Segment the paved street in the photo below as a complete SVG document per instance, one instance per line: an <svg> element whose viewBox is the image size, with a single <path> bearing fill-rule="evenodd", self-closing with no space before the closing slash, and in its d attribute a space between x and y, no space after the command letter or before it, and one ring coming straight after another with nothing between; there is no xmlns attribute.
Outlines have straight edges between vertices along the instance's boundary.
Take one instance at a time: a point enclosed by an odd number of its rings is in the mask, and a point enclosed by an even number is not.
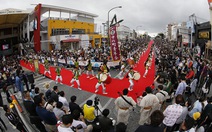
<svg viewBox="0 0 212 132"><path fill-rule="evenodd" d="M45 91L43 86L45 82L49 82L51 87L52 87L55 85L57 85L60 91L62 90L65 92L65 96L69 102L72 95L76 95L77 97L77 102L75 102L81 106L83 106L86 102L86 101L91 99L93 101L96 96L100 99L99 104L98 106L101 111L105 109L106 108L110 109L110 113L109 117L110 117L116 120L116 115L117 113L115 109L114 100L113 98L107 98L109 97L99 95L84 91L80 91L77 89L66 85L56 84L55 81L49 79L41 75L37 75L39 76L35 76L35 86L39 87L40 88L40 92L45 92ZM139 109L137 108L131 115L129 120L128 131L128 132L132 132L133 131L138 127L139 113ZM8 128L8 131L12 131L16 132L17 130L12 127L9 123L8 119L4 116L5 111L4 113L3 109L0 109L2 119L4 120ZM111 72L110 72L112 77L116 77L119 72L120 71L115 70L111 70ZM4 99L4 104L8 103L7 102L6 99L6 95L2 92L2 95ZM25 117L27 123L28 121L29 123L28 117ZM98 114L101 114L100 110L99 112L98 110ZM97 72L98 71L93 72L96 74ZM10 91L12 92L12 88ZM29 71L26 72L29 73ZM20 102L22 101L20 100L19 100ZM26 115L26 113L23 114Z"/></svg>
<svg viewBox="0 0 212 132"><path fill-rule="evenodd" d="M45 76L40 76L39 78L35 79L35 85L39 87L41 90L41 92L43 92L45 91L43 87L43 86L45 82L49 82L51 87L52 87L55 85L57 85L60 91L62 90L65 92L65 96L69 102L72 95L76 95L77 97L77 102L75 102L81 106L83 106L86 102L86 101L91 99L93 101L96 96L100 99L99 104L98 106L101 111L105 109L106 108L110 109L110 113L109 117L110 117L116 120L116 116L115 116L117 113L115 109L114 100L113 98L109 98L105 96L100 96L102 95L95 94L88 92L82 90L82 91L77 90L79 89L73 88L71 87L66 85L56 84L55 81L49 79L44 77ZM131 132L135 130L138 126L139 114L139 109L137 108L131 115L129 120L128 131ZM111 72L110 72L112 77L116 77L119 72L120 71L115 70L111 70ZM95 74L97 73L95 70ZM99 110L98 113L99 114L100 114Z"/></svg>
<svg viewBox="0 0 212 132"><path fill-rule="evenodd" d="M49 82L51 87L52 87L55 85L57 85L60 91L62 91L62 89L65 93L65 96L69 103L71 95L76 95L77 97L77 102L75 102L81 106L83 106L86 102L88 100L94 100L95 97L97 97L100 99L99 104L98 106L101 111L105 109L106 108L110 109L110 113L109 117L110 117L116 120L116 116L117 112L115 108L114 101L116 99L105 97L107 96L103 96L84 91L80 91L77 89L66 85L56 84L55 81L53 80L51 80L41 75L37 75L39 76L35 76L35 86L40 88L40 92L44 92L46 91L43 86L45 82ZM129 119L129 122L127 130L129 132L133 132L138 126L138 122L140 117L139 108L138 106L134 111L131 112L131 115ZM12 131L16 132L17 130L12 127L4 115L4 112L1 108L0 110L2 119L4 120L8 128L8 131ZM120 71L115 70L111 70L111 72L110 72L112 77L116 77L119 72ZM4 99L4 103L6 103L7 102L5 98L6 95L2 92L2 95ZM211 96L212 95L212 91L211 90L209 96ZM98 110L98 114L101 114L100 110L99 112ZM97 73L95 70L95 74ZM193 101L195 100L193 97ZM28 120L25 121L28 122ZM28 70L27 72L29 72Z"/></svg>

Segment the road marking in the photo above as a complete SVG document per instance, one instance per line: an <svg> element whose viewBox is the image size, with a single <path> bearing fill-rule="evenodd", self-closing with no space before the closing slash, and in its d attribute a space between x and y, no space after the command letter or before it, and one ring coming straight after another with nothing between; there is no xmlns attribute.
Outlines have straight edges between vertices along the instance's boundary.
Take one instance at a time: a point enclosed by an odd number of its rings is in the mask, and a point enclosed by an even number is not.
<svg viewBox="0 0 212 132"><path fill-rule="evenodd" d="M78 106L82 107L85 103L86 105L87 100L94 100L94 98L98 95L94 94L91 96Z"/></svg>
<svg viewBox="0 0 212 132"><path fill-rule="evenodd" d="M49 80L51 81L47 81L39 83L35 85L37 87L41 85L44 85L45 83L49 83L49 84L55 81L53 80Z"/></svg>
<svg viewBox="0 0 212 132"><path fill-rule="evenodd" d="M111 97L107 102L102 109L104 110L104 109L108 107L108 106L111 102L113 99Z"/></svg>

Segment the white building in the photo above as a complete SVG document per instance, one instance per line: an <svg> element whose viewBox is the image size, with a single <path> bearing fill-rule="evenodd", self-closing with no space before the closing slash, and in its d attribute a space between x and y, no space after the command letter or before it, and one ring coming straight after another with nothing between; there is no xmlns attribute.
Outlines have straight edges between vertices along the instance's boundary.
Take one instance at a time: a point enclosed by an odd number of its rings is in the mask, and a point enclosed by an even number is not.
<svg viewBox="0 0 212 132"><path fill-rule="evenodd" d="M132 39L133 35L133 31L128 27L123 25L119 25L121 26L117 27L118 39L119 41L123 41L127 39L125 38Z"/></svg>

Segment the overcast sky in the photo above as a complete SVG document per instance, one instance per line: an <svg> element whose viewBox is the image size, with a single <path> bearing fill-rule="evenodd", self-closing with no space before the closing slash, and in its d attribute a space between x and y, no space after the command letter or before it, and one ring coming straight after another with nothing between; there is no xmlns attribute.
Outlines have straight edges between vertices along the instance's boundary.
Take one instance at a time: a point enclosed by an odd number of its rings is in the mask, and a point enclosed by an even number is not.
<svg viewBox="0 0 212 132"><path fill-rule="evenodd" d="M92 13L99 16L95 19L95 23L97 23L99 28L101 24L107 21L107 12L112 8L116 6L122 6L122 9L115 9L109 13L111 17L116 13L118 20L123 19L122 25L128 26L132 29L143 31L145 30L146 32L151 33L165 32L165 28L167 23L177 22L188 21L190 15L194 13L197 17L197 22L204 22L209 21L209 17L210 18L207 0L103 0L46 0L0 0L0 9L13 8L21 9L34 8L31 4L35 4L39 3L60 6L80 10Z"/></svg>

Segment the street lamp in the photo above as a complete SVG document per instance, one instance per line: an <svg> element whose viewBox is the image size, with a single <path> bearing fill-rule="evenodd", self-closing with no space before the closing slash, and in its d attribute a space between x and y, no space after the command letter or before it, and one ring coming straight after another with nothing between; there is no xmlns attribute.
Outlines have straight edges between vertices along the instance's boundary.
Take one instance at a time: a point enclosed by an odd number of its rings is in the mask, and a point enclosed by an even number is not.
<svg viewBox="0 0 212 132"><path fill-rule="evenodd" d="M109 36L110 28L109 19L109 15L110 11L112 11L114 9L118 8L122 8L122 6L119 6L111 8L108 12L108 43L109 41Z"/></svg>

